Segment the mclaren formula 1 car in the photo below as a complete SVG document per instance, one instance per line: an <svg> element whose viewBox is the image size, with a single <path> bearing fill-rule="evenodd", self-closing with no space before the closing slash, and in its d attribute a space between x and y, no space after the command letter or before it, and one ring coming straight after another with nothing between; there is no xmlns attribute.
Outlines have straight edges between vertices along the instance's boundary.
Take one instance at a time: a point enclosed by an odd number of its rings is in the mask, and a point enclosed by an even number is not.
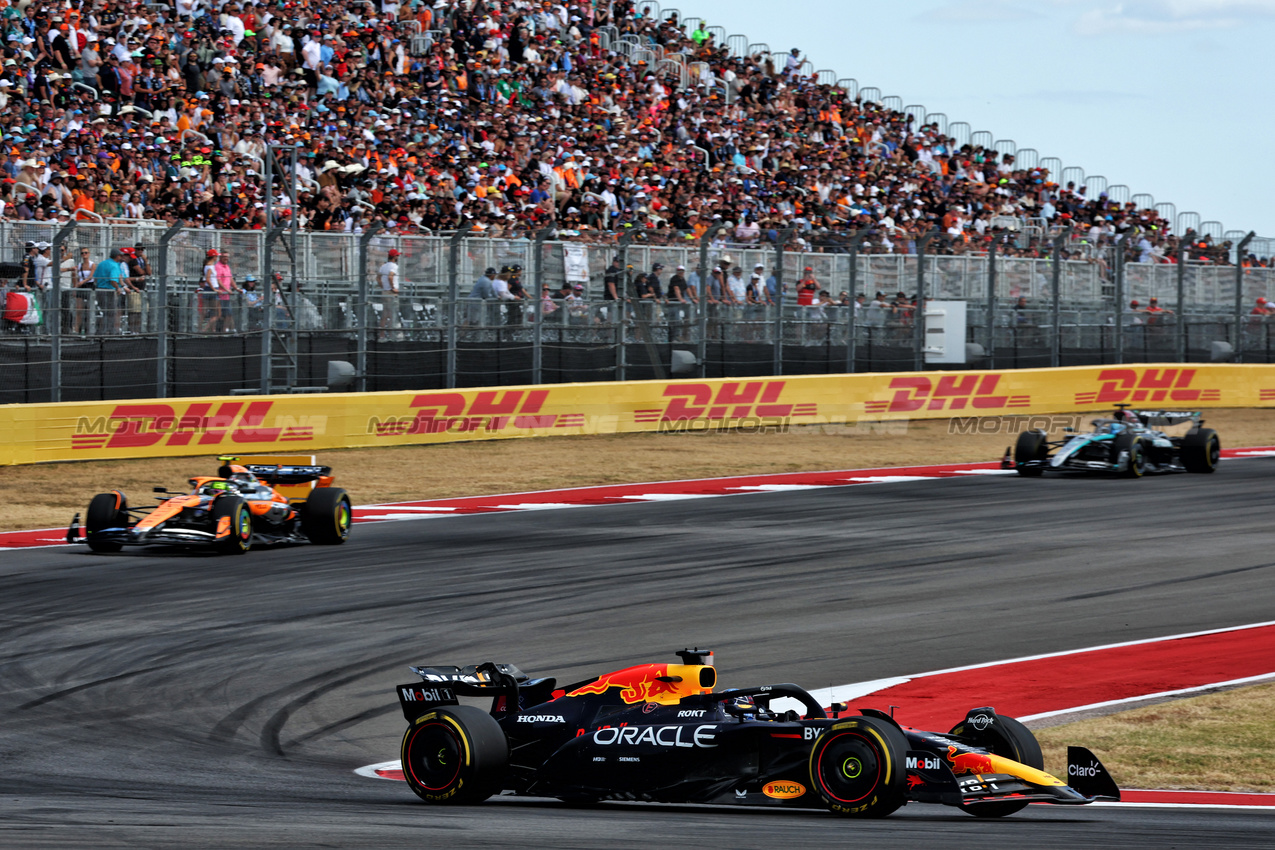
<svg viewBox="0 0 1275 850"><path fill-rule="evenodd" d="M222 456L217 476L191 477L189 493L173 493L162 487L153 488L160 500L158 506L130 507L124 493L118 490L94 496L85 515L83 540L93 552L116 552L128 545L163 545L207 548L223 554L244 554L255 544L295 543L340 544L346 540L351 523L351 501L343 489L332 487L331 467L313 465L239 464L236 457ZM80 541L78 513L66 535L68 542ZM290 497L283 490L301 494Z"/></svg>
<svg viewBox="0 0 1275 850"><path fill-rule="evenodd" d="M561 686L552 678L530 678L509 664L412 667L421 680L396 688L408 726L401 745L402 772L414 793L430 804L475 804L499 793L560 798L578 803L625 800L825 809L851 817L884 817L910 801L945 804L984 818L1006 816L1033 802L1073 805L1119 799L1120 791L1100 762L1086 748L1069 748L1068 783L1045 772L1037 739L1022 724L987 707L973 709L951 731L941 734L909 728L882 711L864 709L850 714L842 703L826 711L807 691L791 683L719 691L711 651L680 651L681 664L643 664ZM492 697L490 710L459 702L459 697ZM784 710L779 697L802 708Z"/></svg>
<svg viewBox="0 0 1275 850"><path fill-rule="evenodd" d="M1149 473L1172 472L1212 473L1216 470L1221 450L1220 441L1215 431L1204 427L1200 412L1134 411L1121 404L1111 416L1092 420L1092 431L1080 433L1068 429L1063 440L1051 441L1044 430L1029 430L1019 435L1012 458L1007 451L1002 467L1015 469L1022 476L1039 476L1048 471L1099 471L1137 478Z"/></svg>

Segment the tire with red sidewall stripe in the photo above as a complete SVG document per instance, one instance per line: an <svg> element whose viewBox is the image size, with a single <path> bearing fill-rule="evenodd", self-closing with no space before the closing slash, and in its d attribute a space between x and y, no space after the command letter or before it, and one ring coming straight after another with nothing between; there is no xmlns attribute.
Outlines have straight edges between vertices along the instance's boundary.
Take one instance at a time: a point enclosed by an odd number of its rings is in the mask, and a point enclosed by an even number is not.
<svg viewBox="0 0 1275 850"><path fill-rule="evenodd" d="M424 801L432 804L463 805L479 803L502 790L509 754L508 742L502 729L490 715L475 707L462 705L435 708L418 717L407 730L402 741L401 758L404 777L414 793Z"/></svg>
<svg viewBox="0 0 1275 850"><path fill-rule="evenodd" d="M886 721L869 717L856 716L844 719L827 728L816 740L811 751L809 765L811 785L825 805L835 814L852 817L875 818L887 816L907 802L905 757L908 747L907 740L899 729Z"/></svg>

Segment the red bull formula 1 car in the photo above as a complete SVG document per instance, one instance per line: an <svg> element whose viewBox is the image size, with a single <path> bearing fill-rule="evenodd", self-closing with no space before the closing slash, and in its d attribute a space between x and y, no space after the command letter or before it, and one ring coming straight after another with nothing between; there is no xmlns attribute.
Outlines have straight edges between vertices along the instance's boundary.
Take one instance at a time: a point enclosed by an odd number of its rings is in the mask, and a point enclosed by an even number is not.
<svg viewBox="0 0 1275 850"><path fill-rule="evenodd" d="M295 543L340 544L347 539L351 523L351 502L345 490L332 487L331 467L314 465L239 464L237 457L222 456L217 476L200 476L189 479L190 493L173 493L162 487L153 488L161 502L154 507L131 508L123 492L117 490L95 496L86 510L84 541L94 553L118 552L125 546L163 545L207 548L223 554L243 554L255 544ZM80 542L78 513L67 533L67 542ZM282 491L299 493L291 497Z"/></svg>
<svg viewBox="0 0 1275 850"><path fill-rule="evenodd" d="M681 664L642 664L562 686L552 678L530 679L513 665L490 663L467 667L412 667L421 680L396 688L408 726L401 745L402 770L412 790L428 804L474 804L500 793L558 798L579 803L626 800L826 809L850 817L884 817L909 802L943 803L982 817L1008 816L1033 802L1072 805L1119 799L1120 792L1102 764L1085 748L1068 748L1067 783L1043 771L1042 751L1024 725L987 707L974 709L949 732L941 734L904 727L889 714L866 708L850 714L843 703L831 707L831 715L805 690L790 683L718 691L712 652L697 649L680 651ZM492 697L490 710L460 703L458 697ZM802 710L782 710L771 702L783 697L801 704Z"/></svg>

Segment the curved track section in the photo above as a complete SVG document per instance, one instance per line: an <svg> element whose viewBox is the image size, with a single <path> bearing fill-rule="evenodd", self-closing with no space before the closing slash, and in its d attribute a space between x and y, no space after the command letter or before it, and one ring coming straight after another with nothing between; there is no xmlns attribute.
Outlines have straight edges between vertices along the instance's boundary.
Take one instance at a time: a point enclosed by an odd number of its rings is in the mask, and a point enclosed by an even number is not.
<svg viewBox="0 0 1275 850"><path fill-rule="evenodd" d="M402 785L357 777L351 769L394 756L403 726L391 689L410 663L509 660L529 671L571 675L667 655L686 643L715 648L724 685L793 680L811 688L1038 653L1274 619L1269 592L1275 569L1269 543L1271 465L1252 460L1227 462L1216 476L1185 475L1141 481L983 477L674 502L363 525L344 548L306 547L227 558L149 553L104 558L58 548L5 553L0 569L0 839L6 846L265 846L389 844L623 846L677 834L680 843L829 846L862 839L874 846L914 847L920 842L1097 846L1238 845L1268 841L1271 820L1263 814L1098 808L1030 810L1005 822L984 822L941 807L912 806L884 822L846 823L821 814L616 805L581 812L555 803L499 800L477 810L424 808Z"/></svg>

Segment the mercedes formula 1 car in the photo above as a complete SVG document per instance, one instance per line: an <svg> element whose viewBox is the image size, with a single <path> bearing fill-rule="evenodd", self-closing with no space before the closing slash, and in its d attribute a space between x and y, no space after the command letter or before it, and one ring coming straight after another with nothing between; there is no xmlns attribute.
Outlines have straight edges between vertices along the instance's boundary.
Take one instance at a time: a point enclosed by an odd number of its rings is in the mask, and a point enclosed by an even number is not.
<svg viewBox="0 0 1275 850"><path fill-rule="evenodd" d="M510 664L412 667L421 680L396 687L408 727L401 745L402 772L414 793L430 804L476 804L497 793L558 798L578 803L623 800L829 809L838 815L881 818L909 802L943 803L986 818L1009 815L1033 802L1074 805L1119 798L1120 792L1102 764L1085 748L1068 748L1067 783L1045 772L1040 745L1024 725L987 707L973 709L949 733L939 734L902 726L890 714L866 708L850 714L843 703L831 706L831 716L804 688L783 684L717 691L712 652L696 649L679 652L682 664L642 664L561 686L552 678L530 678ZM460 703L458 697L492 697L490 711ZM781 697L801 705L800 711L772 704Z"/></svg>
<svg viewBox="0 0 1275 850"><path fill-rule="evenodd" d="M83 540L93 552L117 552L126 545L163 545L208 548L223 554L244 554L255 544L295 543L340 544L346 540L351 523L351 502L344 489L332 487L331 467L311 465L254 464L240 465L237 457L221 456L217 475L189 478L190 493L173 493L162 487L153 488L161 502L153 507L130 507L124 493L118 490L96 495L87 507ZM78 513L67 533L67 542L80 542ZM298 490L305 495L290 498L284 490Z"/></svg>
<svg viewBox="0 0 1275 850"><path fill-rule="evenodd" d="M1220 441L1215 431L1204 427L1200 412L1142 411L1128 410L1126 405L1118 405L1112 416L1092 420L1092 431L1080 433L1068 428L1063 440L1051 441L1044 430L1030 430L1020 434L1011 460L1008 450L1001 467L1015 469L1022 476L1040 476L1046 471L1102 471L1137 478L1148 473L1171 472L1213 473L1216 469L1221 451Z"/></svg>

